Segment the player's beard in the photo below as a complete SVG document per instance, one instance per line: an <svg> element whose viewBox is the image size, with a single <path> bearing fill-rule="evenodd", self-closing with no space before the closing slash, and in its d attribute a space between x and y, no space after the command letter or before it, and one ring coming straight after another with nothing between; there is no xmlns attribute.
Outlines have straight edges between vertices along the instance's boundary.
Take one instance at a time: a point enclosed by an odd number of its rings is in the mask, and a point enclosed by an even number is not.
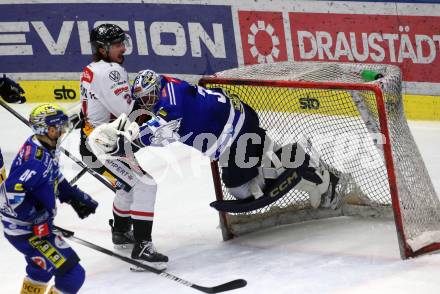
<svg viewBox="0 0 440 294"><path fill-rule="evenodd" d="M121 54L120 58L121 60L120 62L116 62L121 65L124 63L125 57L125 56Z"/></svg>
<svg viewBox="0 0 440 294"><path fill-rule="evenodd" d="M102 58L104 61L109 63L113 62L117 63L121 65L123 64L125 60L125 56L122 54L121 54L118 59L120 59L120 61L115 60L115 58L110 58L108 55Z"/></svg>

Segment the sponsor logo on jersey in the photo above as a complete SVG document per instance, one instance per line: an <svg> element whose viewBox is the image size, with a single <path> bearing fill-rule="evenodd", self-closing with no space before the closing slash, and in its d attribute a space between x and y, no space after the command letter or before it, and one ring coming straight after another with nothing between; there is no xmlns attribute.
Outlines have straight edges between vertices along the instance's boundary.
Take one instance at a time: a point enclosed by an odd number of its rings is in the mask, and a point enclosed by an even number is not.
<svg viewBox="0 0 440 294"><path fill-rule="evenodd" d="M91 83L93 79L93 72L87 67L86 66L83 70L81 77L81 82L84 82L82 81L89 83Z"/></svg>
<svg viewBox="0 0 440 294"><path fill-rule="evenodd" d="M47 268L46 262L45 259L39 256L33 256L35 257L31 257L31 260L38 266L44 270L48 269Z"/></svg>
<svg viewBox="0 0 440 294"><path fill-rule="evenodd" d="M31 154L32 150L32 146L30 145L25 145L23 158L26 162L28 160Z"/></svg>
<svg viewBox="0 0 440 294"><path fill-rule="evenodd" d="M117 71L111 71L109 74L110 81L111 79L113 82L117 82L119 81L121 77L119 72Z"/></svg>
<svg viewBox="0 0 440 294"><path fill-rule="evenodd" d="M121 86L127 83L128 82L124 79L123 81L120 81L111 85L110 89L114 90L113 89L119 86Z"/></svg>
<svg viewBox="0 0 440 294"><path fill-rule="evenodd" d="M42 148L39 147L36 149L35 156L36 159L41 161L43 157L44 152Z"/></svg>
<svg viewBox="0 0 440 294"><path fill-rule="evenodd" d="M114 92L115 95L118 95L122 93L122 92L126 92L129 91L129 87L127 86L123 86L123 87L115 89Z"/></svg>
<svg viewBox="0 0 440 294"><path fill-rule="evenodd" d="M161 108L160 108L158 112L158 116L159 115L163 117L166 117L168 113L167 112L165 109Z"/></svg>
<svg viewBox="0 0 440 294"><path fill-rule="evenodd" d="M164 87L161 92L161 96L164 97L168 96L167 95L166 87Z"/></svg>
<svg viewBox="0 0 440 294"><path fill-rule="evenodd" d="M14 187L14 191L19 192L20 192L24 191L23 184L21 183L16 183Z"/></svg>

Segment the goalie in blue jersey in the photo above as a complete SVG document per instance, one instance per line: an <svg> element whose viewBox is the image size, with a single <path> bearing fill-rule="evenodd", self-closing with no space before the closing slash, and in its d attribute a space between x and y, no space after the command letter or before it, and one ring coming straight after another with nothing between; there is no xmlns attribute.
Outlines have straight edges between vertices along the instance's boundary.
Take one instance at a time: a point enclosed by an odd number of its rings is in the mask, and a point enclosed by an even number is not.
<svg viewBox="0 0 440 294"><path fill-rule="evenodd" d="M58 147L60 139L66 129L68 122L67 114L58 105L49 103L35 107L30 115L29 120L34 134L25 141L12 163L9 175L0 187L0 216L5 237L18 251L24 255L27 265L26 274L20 294L45 293L50 278L55 277L55 283L48 292L52 294L63 293L77 293L85 280L85 271L79 263L79 258L73 249L59 236L53 232L53 221L56 214L56 200L71 205L80 218L84 218L95 212L98 203L87 194L75 186L71 186L61 173L58 161L59 153Z"/></svg>
<svg viewBox="0 0 440 294"><path fill-rule="evenodd" d="M146 111L151 113L152 118L137 130L135 124L130 124L126 116L118 118L115 122L98 127L88 141L95 153L107 156L122 156L132 143L140 147L153 145L163 146L175 141L179 141L195 148L213 160L218 160L222 171L222 181L237 200L216 202L210 205L221 211L239 212L253 210L266 205L281 197L291 189L297 189L309 193L312 207L334 207L337 200L335 187L339 179L325 168L317 166L299 145L294 143L284 146L280 146L268 137L265 130L260 127L258 115L251 107L240 101L238 97L227 93L220 88L210 89L188 83L180 79L158 74L150 70L139 71L132 87L132 96L140 101Z"/></svg>

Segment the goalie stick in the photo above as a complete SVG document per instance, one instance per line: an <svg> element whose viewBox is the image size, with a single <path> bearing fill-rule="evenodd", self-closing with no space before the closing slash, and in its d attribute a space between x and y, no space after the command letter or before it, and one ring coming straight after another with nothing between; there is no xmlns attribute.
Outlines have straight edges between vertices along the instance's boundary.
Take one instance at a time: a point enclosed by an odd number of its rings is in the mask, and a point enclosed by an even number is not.
<svg viewBox="0 0 440 294"><path fill-rule="evenodd" d="M98 180L108 188L114 192L116 190L115 189L109 182L104 179L97 173L91 169L86 166L82 161L78 159L68 151L62 147L60 147L60 151L62 152L68 157L81 167L83 169L72 181L73 183L79 179L84 173L86 171L96 178ZM0 105L25 124L29 127L30 127L28 120L27 120L12 108L4 102L5 101L0 100Z"/></svg>
<svg viewBox="0 0 440 294"><path fill-rule="evenodd" d="M82 239L75 236L73 231L70 231L57 226L53 227L63 235L66 238L73 241L85 246L121 260L132 265L139 267L168 279L172 280L181 284L198 290L205 293L218 293L232 290L244 287L248 284L245 279L238 279L227 282L226 283L211 287L206 287L195 284L188 281L180 278L174 275L147 265L135 260L116 253L110 250L106 249L88 241Z"/></svg>

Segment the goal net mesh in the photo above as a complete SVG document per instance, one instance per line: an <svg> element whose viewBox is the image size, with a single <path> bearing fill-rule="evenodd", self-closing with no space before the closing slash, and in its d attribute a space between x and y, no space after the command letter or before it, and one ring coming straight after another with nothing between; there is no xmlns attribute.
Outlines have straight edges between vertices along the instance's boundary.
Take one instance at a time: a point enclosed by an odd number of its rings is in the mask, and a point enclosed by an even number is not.
<svg viewBox="0 0 440 294"><path fill-rule="evenodd" d="M392 192L394 188L397 201L394 215L397 224L401 223L400 245L402 256L408 257L418 250L440 240L440 203L420 154L407 124L403 110L400 70L395 66L360 64L297 62L286 62L248 66L227 70L201 80L201 84L209 88L223 88L230 95L235 95L258 112L261 125L275 142L281 145L296 142L304 148L316 162L320 161L333 170L341 174L341 183L338 188L343 197L343 205L338 209L312 209L307 193L294 190L270 205L248 213L224 214L224 225L229 235L233 236L280 224L330 216L364 214L371 215L391 213ZM381 73L384 77L373 81L366 81L364 74ZM222 183L221 199L234 199ZM386 154L383 144L390 144L392 152ZM382 97L370 85L377 85ZM377 102L383 100L385 113ZM271 84L264 81L278 81ZM385 134L389 134L389 143Z"/></svg>

